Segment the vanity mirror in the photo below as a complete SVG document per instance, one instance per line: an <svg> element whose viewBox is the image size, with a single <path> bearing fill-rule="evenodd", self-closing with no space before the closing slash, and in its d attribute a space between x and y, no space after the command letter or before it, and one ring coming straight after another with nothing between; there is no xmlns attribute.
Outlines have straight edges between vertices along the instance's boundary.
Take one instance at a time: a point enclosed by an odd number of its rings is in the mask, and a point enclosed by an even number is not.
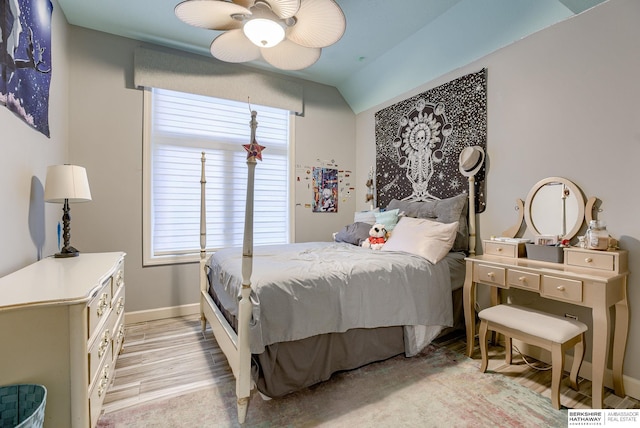
<svg viewBox="0 0 640 428"><path fill-rule="evenodd" d="M530 191L525 201L524 211L525 221L531 233L537 235L553 235L569 240L575 236L582 226L585 212L585 203L581 191L573 182L561 177L548 177L535 184Z"/></svg>
<svg viewBox="0 0 640 428"><path fill-rule="evenodd" d="M525 201L518 199L516 209L519 213L519 220L515 225L503 232L502 236L513 238L518 232L524 219L526 225L532 235L549 235L558 236L564 239L571 239L579 232L585 219L588 221L592 219L592 210L597 198L589 198L586 204L580 188L568 179L560 177L548 177L535 184L529 192Z"/></svg>

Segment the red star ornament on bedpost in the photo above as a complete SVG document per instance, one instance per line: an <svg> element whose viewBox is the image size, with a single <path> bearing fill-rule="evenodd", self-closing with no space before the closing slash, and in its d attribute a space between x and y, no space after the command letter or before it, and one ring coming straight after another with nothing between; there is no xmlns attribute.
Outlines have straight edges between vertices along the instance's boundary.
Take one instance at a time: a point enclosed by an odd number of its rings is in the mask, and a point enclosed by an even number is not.
<svg viewBox="0 0 640 428"><path fill-rule="evenodd" d="M243 145L244 148L247 152L247 160L250 160L252 158L257 159L262 161L262 152L266 147L262 146L254 139L251 144L247 144Z"/></svg>

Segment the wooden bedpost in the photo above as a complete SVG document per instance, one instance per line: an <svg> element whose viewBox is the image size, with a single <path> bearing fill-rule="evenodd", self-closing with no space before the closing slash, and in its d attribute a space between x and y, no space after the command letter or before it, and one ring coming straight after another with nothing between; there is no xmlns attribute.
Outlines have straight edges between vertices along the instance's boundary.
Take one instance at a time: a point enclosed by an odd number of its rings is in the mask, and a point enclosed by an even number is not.
<svg viewBox="0 0 640 428"><path fill-rule="evenodd" d="M205 167L206 157L205 152L202 152L201 157L201 197L200 206L201 208L200 217L200 286L201 292L207 292L207 280L205 267L206 265L206 200L205 196L206 186L206 180ZM203 307L204 302L200 298L200 315L202 332L206 330L206 320Z"/></svg>
<svg viewBox="0 0 640 428"><path fill-rule="evenodd" d="M242 270L242 282L241 299L239 303L238 330L238 362L239 372L236 381L236 388L238 415L239 423L244 423L247 413L251 388L251 359L249 335L249 326L252 309L250 299L252 266L253 268L253 231L254 197L254 180L256 163L256 157L260 156L260 150L255 151L256 142L255 137L257 125L256 117L258 112L251 111L251 141L249 147L245 146L248 152L247 159L248 172L243 247Z"/></svg>
<svg viewBox="0 0 640 428"><path fill-rule="evenodd" d="M475 255L476 239L475 209L475 179L473 174L468 177L469 187L468 214L469 230L469 255Z"/></svg>

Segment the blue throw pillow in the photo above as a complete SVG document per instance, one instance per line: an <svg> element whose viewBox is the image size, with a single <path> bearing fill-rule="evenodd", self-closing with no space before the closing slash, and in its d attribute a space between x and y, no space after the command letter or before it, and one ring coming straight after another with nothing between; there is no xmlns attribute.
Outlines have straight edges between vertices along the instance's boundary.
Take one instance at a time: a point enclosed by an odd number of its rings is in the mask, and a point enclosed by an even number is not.
<svg viewBox="0 0 640 428"><path fill-rule="evenodd" d="M387 231L391 231L397 225L398 219L399 209L392 209L394 210L389 210L377 213L374 213L376 219L376 223L383 224Z"/></svg>

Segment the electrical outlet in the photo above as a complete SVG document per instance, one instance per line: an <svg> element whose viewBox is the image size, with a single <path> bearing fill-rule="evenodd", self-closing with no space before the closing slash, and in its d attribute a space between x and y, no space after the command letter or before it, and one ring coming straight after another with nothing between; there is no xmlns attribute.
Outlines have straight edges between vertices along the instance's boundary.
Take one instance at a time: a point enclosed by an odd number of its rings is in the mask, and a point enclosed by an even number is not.
<svg viewBox="0 0 640 428"><path fill-rule="evenodd" d="M579 318L575 315L567 313L566 312L564 316L567 318L569 318L577 321L578 319Z"/></svg>

